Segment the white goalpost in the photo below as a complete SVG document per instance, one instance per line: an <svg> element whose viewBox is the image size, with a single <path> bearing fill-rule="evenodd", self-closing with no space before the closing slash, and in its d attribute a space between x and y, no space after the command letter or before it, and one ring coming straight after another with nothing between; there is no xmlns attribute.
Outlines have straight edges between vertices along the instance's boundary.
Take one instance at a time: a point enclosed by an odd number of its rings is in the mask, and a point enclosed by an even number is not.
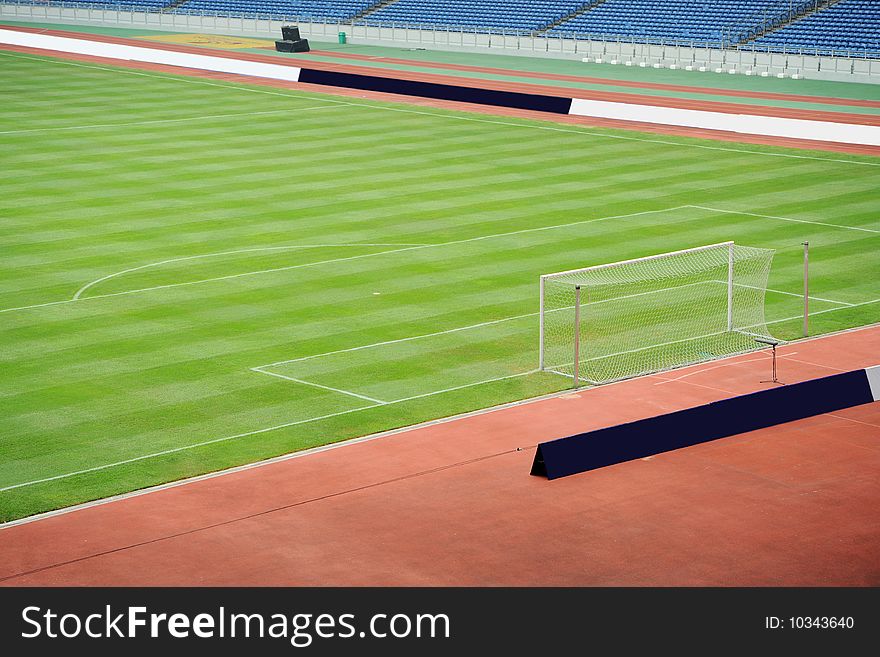
<svg viewBox="0 0 880 657"><path fill-rule="evenodd" d="M540 276L540 369L572 378L575 387L581 383L605 383L761 348L754 338L771 339L764 318L764 298L774 250L740 246L731 241Z"/></svg>

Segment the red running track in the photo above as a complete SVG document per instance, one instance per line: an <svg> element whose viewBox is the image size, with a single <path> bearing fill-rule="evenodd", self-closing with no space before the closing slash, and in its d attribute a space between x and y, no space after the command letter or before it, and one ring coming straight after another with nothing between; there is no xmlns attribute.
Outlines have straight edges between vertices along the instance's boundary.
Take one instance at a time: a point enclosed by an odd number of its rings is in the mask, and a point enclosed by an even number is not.
<svg viewBox="0 0 880 657"><path fill-rule="evenodd" d="M767 354L749 355L501 409L143 494L0 530L0 579L4 585L795 585L879 585L880 574L880 402L552 481L528 476L536 442L691 406L763 388L771 366ZM880 325L781 347L781 380L792 382L879 363Z"/></svg>

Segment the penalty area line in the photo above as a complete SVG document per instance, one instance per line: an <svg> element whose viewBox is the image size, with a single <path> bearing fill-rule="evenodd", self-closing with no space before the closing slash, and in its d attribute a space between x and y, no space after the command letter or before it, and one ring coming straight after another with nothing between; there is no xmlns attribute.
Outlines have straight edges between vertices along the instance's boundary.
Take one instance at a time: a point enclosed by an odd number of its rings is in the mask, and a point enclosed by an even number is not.
<svg viewBox="0 0 880 657"><path fill-rule="evenodd" d="M880 234L880 230L856 226L850 226L795 218L761 214L744 211L730 210L700 205L689 205L684 207L686 207L720 213L729 214L796 223L807 224L840 229Z"/></svg>
<svg viewBox="0 0 880 657"><path fill-rule="evenodd" d="M848 310L871 304L880 303L880 298L878 298L858 303L855 303L843 306L816 311L812 311L808 314L810 318L819 315L842 310ZM803 319L803 313L800 314L784 318L766 321L765 324L768 325L801 319ZM864 327L855 327L858 328L866 328Z"/></svg>
<svg viewBox="0 0 880 657"><path fill-rule="evenodd" d="M321 389L361 399L375 403L377 405L385 405L389 403L385 401L343 389L328 386L296 378L265 370L255 367L251 371L271 376L296 383Z"/></svg>
<svg viewBox="0 0 880 657"><path fill-rule="evenodd" d="M562 390L538 396L511 402L398 428L289 453L259 461L199 475L176 481L157 485L151 487L52 511L0 524L0 529L24 524L94 506L101 505L122 499L139 496L200 481L276 463L308 456L418 429L521 406L537 403L571 394L572 390ZM861 331L880 328L880 322L864 326L850 328L826 334L806 338L797 342L811 342L840 335L856 333ZM292 424L288 424L249 432L202 443L207 444L266 432ZM41 482L34 481L3 488L0 492ZM73 476L77 473L70 473L43 480L49 481ZM607 383L603 387L625 384L629 379ZM91 469L103 470L118 464L108 464ZM136 461L150 458L155 455L147 455L129 460ZM195 445L179 448L172 451L180 451L193 448ZM352 409L336 414L339 415L364 409ZM879 298L869 303L880 302Z"/></svg>
<svg viewBox="0 0 880 657"><path fill-rule="evenodd" d="M0 493L44 483L50 482L130 464L150 459L182 452L188 450L261 434L282 429L333 418L357 412L396 404L494 382L521 377L536 373L538 369L448 388L381 403L377 401L369 405L280 424L269 427L203 441L195 443L88 468L2 487ZM403 427L401 431L410 429L414 427ZM352 394L339 390L335 390L344 394ZM536 398L526 401L536 401L541 398ZM264 374L270 373L259 371Z"/></svg>

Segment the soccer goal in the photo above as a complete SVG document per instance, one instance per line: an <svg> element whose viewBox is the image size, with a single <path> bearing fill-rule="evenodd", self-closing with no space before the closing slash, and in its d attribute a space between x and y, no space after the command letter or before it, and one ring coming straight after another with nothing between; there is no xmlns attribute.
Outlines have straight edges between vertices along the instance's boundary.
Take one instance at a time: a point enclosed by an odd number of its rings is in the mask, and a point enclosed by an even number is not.
<svg viewBox="0 0 880 657"><path fill-rule="evenodd" d="M540 276L540 369L572 378L575 387L582 382L597 384L651 373L761 348L754 338L770 339L764 316L764 298L774 250L739 246L733 241Z"/></svg>

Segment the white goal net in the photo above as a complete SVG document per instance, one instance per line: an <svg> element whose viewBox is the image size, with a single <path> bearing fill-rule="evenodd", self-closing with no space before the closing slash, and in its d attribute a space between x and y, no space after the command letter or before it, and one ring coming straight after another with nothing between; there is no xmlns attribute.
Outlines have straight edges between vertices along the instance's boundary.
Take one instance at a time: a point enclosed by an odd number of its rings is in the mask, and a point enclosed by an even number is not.
<svg viewBox="0 0 880 657"><path fill-rule="evenodd" d="M574 382L603 383L753 350L762 346L754 338L771 339L764 319L764 298L774 250L746 247L729 242L540 276L540 369L571 377Z"/></svg>

